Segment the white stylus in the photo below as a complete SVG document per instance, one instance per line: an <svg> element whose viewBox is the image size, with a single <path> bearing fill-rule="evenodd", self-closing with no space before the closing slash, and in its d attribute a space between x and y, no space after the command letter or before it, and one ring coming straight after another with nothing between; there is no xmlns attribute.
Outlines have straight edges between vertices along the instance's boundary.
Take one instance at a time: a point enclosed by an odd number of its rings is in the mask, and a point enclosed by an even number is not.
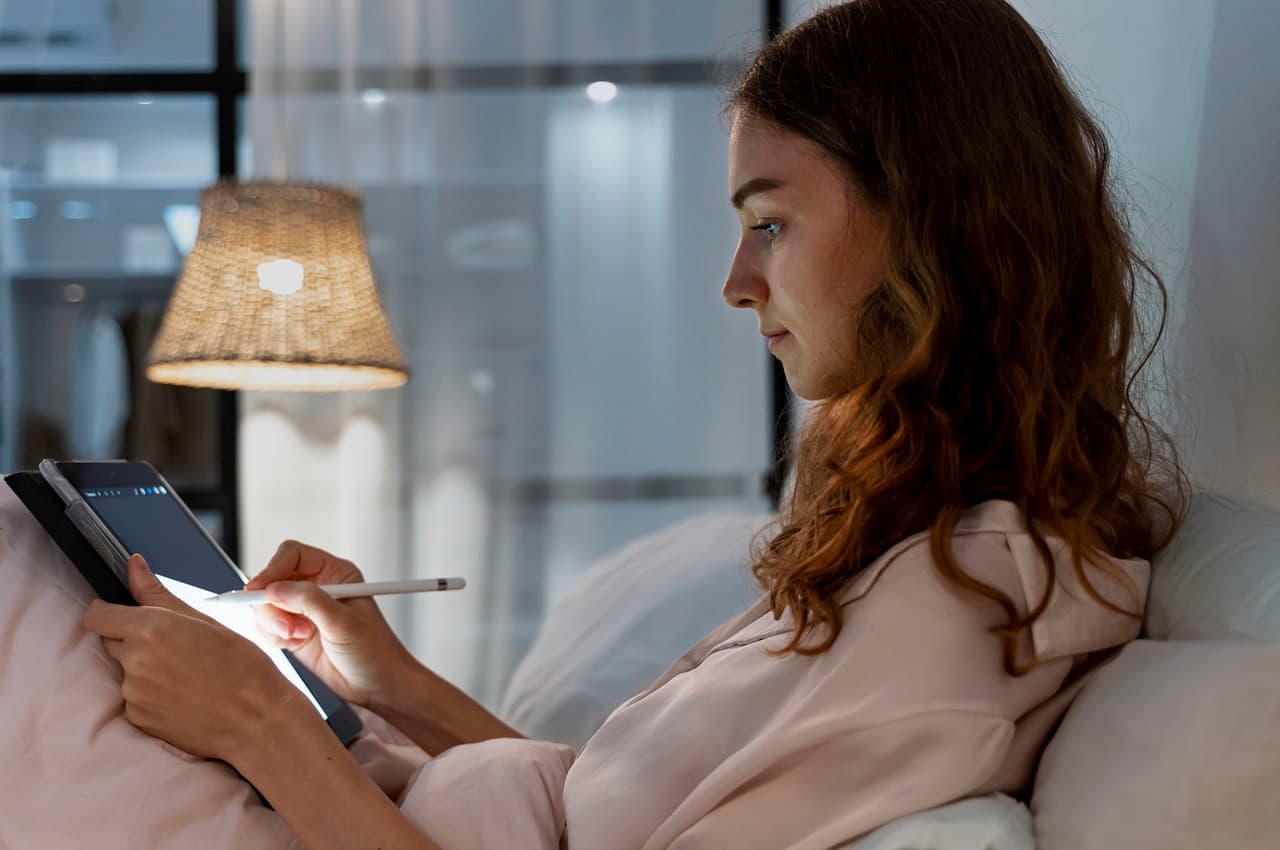
<svg viewBox="0 0 1280 850"><path fill-rule="evenodd" d="M464 578L435 578L415 580L317 585L333 598L348 598L392 594L455 590L463 589L466 583ZM210 597L202 601L241 605L263 604L270 601L264 590L234 590Z"/></svg>

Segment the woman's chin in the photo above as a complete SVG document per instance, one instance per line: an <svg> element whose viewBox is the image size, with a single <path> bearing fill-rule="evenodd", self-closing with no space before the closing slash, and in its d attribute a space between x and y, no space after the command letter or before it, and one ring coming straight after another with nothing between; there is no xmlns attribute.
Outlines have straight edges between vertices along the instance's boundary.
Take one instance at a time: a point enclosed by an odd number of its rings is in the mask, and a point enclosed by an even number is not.
<svg viewBox="0 0 1280 850"><path fill-rule="evenodd" d="M803 369L791 367L783 360L783 367L788 386L793 394L804 401L814 401L823 397L821 389Z"/></svg>
<svg viewBox="0 0 1280 850"><path fill-rule="evenodd" d="M829 375L817 376L797 365L789 365L783 360L783 366L789 388L794 395L800 399L809 402L820 401L849 391L839 380L833 378Z"/></svg>

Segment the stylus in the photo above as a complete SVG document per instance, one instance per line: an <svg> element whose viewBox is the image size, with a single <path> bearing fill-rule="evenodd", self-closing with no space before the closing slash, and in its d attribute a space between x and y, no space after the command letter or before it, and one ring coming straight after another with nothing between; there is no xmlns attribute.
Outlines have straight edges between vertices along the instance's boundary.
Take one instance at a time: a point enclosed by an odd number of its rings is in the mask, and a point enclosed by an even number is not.
<svg viewBox="0 0 1280 850"><path fill-rule="evenodd" d="M465 579L458 577L397 581L319 585L326 593L335 598L365 597L379 595L454 590L463 589L466 585ZM238 605L249 605L266 603L270 601L264 590L234 590L210 597L202 601Z"/></svg>

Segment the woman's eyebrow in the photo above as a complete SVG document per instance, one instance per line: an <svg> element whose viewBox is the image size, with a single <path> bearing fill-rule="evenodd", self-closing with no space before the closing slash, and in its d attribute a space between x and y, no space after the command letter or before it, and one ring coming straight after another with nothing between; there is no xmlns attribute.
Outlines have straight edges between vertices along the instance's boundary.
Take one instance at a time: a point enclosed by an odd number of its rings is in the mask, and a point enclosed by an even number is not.
<svg viewBox="0 0 1280 850"><path fill-rule="evenodd" d="M735 191L731 199L732 206L736 209L740 209L747 198L751 195L772 190L782 186L783 182L777 179L760 177L749 180Z"/></svg>

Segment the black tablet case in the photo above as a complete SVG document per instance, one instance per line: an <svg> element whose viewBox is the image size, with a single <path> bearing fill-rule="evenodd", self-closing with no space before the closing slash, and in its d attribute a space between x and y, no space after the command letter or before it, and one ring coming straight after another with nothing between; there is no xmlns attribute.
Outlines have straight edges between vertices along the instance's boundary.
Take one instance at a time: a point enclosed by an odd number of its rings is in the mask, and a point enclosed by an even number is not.
<svg viewBox="0 0 1280 850"><path fill-rule="evenodd" d="M121 582L107 564L84 538L65 513L65 505L60 497L38 472L22 471L5 476L5 482L18 497L101 598L110 603L130 605L136 604L127 586Z"/></svg>

